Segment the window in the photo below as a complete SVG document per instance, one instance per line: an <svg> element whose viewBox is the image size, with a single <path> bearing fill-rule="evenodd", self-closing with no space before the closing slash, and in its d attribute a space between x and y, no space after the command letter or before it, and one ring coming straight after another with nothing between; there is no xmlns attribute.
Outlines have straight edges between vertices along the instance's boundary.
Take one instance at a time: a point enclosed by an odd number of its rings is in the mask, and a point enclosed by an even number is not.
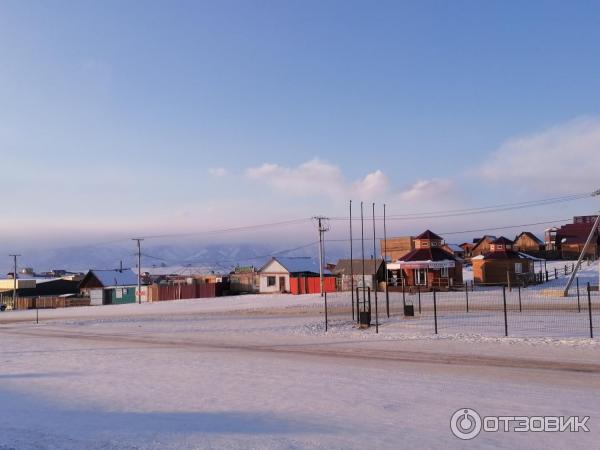
<svg viewBox="0 0 600 450"><path fill-rule="evenodd" d="M448 267L444 267L440 269L440 276L443 277L447 278L449 275L449 271Z"/></svg>
<svg viewBox="0 0 600 450"><path fill-rule="evenodd" d="M515 272L516 274L520 274L524 272L523 271L522 263L515 263Z"/></svg>
<svg viewBox="0 0 600 450"><path fill-rule="evenodd" d="M421 247L425 248L428 247L429 247L429 241L421 241Z"/></svg>
<svg viewBox="0 0 600 450"><path fill-rule="evenodd" d="M276 285L276 277L274 276L268 276L267 279L267 287L271 287Z"/></svg>
<svg viewBox="0 0 600 450"><path fill-rule="evenodd" d="M427 269L414 269L414 274L415 284L418 285L426 285L427 283Z"/></svg>
<svg viewBox="0 0 600 450"><path fill-rule="evenodd" d="M431 244L432 247L437 247L438 245L439 244L435 241L432 241Z"/></svg>

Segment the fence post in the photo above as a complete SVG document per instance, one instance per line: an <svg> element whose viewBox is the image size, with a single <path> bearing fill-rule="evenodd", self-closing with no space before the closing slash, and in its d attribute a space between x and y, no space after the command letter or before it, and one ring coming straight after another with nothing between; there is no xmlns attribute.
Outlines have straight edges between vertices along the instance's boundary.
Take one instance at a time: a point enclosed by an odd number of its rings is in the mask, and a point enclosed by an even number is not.
<svg viewBox="0 0 600 450"><path fill-rule="evenodd" d="M388 283L386 280L386 310L387 316L389 319L390 315L389 300L389 298Z"/></svg>
<svg viewBox="0 0 600 450"><path fill-rule="evenodd" d="M511 281L510 275L510 271L508 269L507 271L507 285L510 292L512 292Z"/></svg>
<svg viewBox="0 0 600 450"><path fill-rule="evenodd" d="M558 270L555 266L554 270L555 272L555 279L558 279Z"/></svg>
<svg viewBox="0 0 600 450"><path fill-rule="evenodd" d="M360 323L360 303L359 288L357 285L356 290L356 304L357 312L356 316L357 324Z"/></svg>
<svg viewBox="0 0 600 450"><path fill-rule="evenodd" d="M434 287L433 290L433 294L434 314L434 320L435 334L438 334L437 313L437 308L436 295L436 291Z"/></svg>
<svg viewBox="0 0 600 450"><path fill-rule="evenodd" d="M506 288L507 287L503 286L503 299L504 317L505 337L509 336L508 335L507 320L507 312L506 293Z"/></svg>
<svg viewBox="0 0 600 450"><path fill-rule="evenodd" d="M419 310L419 314L421 314L421 296L420 287L421 286L417 285L418 297Z"/></svg>
<svg viewBox="0 0 600 450"><path fill-rule="evenodd" d="M580 297L579 279L580 278L576 277L576 281L577 297L578 312L581 312Z"/></svg>
<svg viewBox="0 0 600 450"><path fill-rule="evenodd" d="M354 290L352 285L353 283L353 274L350 276L352 277L351 280L352 281L351 286L351 293L352 311L352 321L356 320L355 319L355 315L354 294ZM342 291L343 289L343 275L342 277Z"/></svg>
<svg viewBox="0 0 600 450"><path fill-rule="evenodd" d="M405 292L405 286L403 282L402 287L402 294L403 304L404 312L406 307Z"/></svg>
<svg viewBox="0 0 600 450"><path fill-rule="evenodd" d="M466 311L468 314L469 310L469 300L468 289L468 285L469 284L465 283L465 287L466 303Z"/></svg>
<svg viewBox="0 0 600 450"><path fill-rule="evenodd" d="M593 338L593 324L592 320L591 299L591 291L590 284L588 281L587 285L588 303L589 327L590 325L590 338L594 339Z"/></svg>
<svg viewBox="0 0 600 450"><path fill-rule="evenodd" d="M327 297L327 293L325 290L324 296L325 314L325 330L327 333L328 329L328 316Z"/></svg>
<svg viewBox="0 0 600 450"><path fill-rule="evenodd" d="M546 282L550 281L549 280L549 274L547 270L546 269L545 274Z"/></svg>
<svg viewBox="0 0 600 450"><path fill-rule="evenodd" d="M521 290L521 286L518 286L518 293L519 307L519 311L522 312L522 305Z"/></svg>
<svg viewBox="0 0 600 450"><path fill-rule="evenodd" d="M375 314L376 330L376 334L378 334L378 301L377 290L375 293Z"/></svg>

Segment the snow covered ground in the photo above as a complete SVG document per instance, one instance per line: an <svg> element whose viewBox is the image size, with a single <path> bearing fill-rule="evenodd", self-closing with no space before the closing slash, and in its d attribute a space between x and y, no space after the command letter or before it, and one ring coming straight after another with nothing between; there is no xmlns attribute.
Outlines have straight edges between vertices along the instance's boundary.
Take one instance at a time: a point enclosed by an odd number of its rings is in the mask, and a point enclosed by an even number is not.
<svg viewBox="0 0 600 450"><path fill-rule="evenodd" d="M440 297L439 335L434 335L430 298L424 295L421 318L403 318L399 313L401 298L395 294L390 320L380 302L381 331L357 329L351 319L347 293L328 296L331 310L329 331L324 332L323 301L319 296L264 295L40 311L40 324L35 324L35 310L0 313L0 379L1 449L117 449L296 448L597 448L600 436L600 339L585 337L587 310L576 312L574 298L556 299L539 289L525 294L527 309L519 314L514 291L509 300L512 333L505 339L502 319L487 290L472 292L470 313L464 313L462 293L446 293ZM472 441L461 441L450 433L450 417L457 409L469 407L484 415L565 415L590 416L589 433L482 433ZM542 302L543 309L534 309L534 301ZM568 319L578 326L564 326ZM598 293L593 299L600 310Z"/></svg>

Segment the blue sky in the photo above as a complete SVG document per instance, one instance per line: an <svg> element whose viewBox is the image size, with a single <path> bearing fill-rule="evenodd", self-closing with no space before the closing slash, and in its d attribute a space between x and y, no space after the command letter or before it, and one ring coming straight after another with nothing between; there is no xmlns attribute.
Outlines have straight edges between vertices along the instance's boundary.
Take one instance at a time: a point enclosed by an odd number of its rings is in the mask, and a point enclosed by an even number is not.
<svg viewBox="0 0 600 450"><path fill-rule="evenodd" d="M600 162L600 5L589 2L467 2L248 1L180 2L4 1L0 3L0 146L4 208L0 230L14 246L35 242L51 246L132 234L174 233L306 217L319 213L336 216L345 213L348 198L388 203L388 212L398 214L529 200L598 189ZM393 227L393 233L409 233L424 227L448 231L483 226L552 220L598 209L598 200L482 217L475 225L471 217Z"/></svg>

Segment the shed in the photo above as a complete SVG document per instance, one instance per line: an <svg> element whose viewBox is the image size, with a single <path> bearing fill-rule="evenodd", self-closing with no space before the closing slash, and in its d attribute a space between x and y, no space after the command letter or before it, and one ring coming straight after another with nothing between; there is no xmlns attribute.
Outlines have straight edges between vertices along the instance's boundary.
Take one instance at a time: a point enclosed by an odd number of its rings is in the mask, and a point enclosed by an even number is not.
<svg viewBox="0 0 600 450"><path fill-rule="evenodd" d="M85 276L79 285L79 289L82 295L90 297L90 305L96 305L134 303L136 300L136 292L138 280L137 275L130 269L114 269L112 270L90 270Z"/></svg>

